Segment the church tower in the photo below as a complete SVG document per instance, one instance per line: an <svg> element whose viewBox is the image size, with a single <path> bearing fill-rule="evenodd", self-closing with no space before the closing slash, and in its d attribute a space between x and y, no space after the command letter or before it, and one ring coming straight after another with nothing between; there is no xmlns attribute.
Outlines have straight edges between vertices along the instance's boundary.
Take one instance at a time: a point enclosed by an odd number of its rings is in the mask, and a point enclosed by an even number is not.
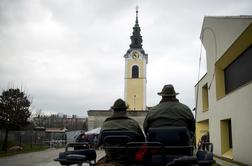
<svg viewBox="0 0 252 166"><path fill-rule="evenodd" d="M131 37L130 36L131 42L130 47L124 56L125 60L125 88L124 92L125 100L129 106L129 110L133 110L131 111L138 110L146 110L146 85L147 81L146 76L146 67L148 60L148 54L146 54L142 47L142 37L140 33L141 30L138 21L138 6L136 9L136 17L135 24L133 28L133 33Z"/></svg>

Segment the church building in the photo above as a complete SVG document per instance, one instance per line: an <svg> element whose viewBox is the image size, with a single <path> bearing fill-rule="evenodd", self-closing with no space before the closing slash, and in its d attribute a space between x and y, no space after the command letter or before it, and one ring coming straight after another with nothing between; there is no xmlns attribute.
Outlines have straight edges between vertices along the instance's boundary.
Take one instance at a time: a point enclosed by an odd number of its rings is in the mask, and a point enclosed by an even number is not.
<svg viewBox="0 0 252 166"><path fill-rule="evenodd" d="M146 74L146 66L148 62L148 54L146 54L142 47L142 37L140 33L141 30L138 21L138 7L136 10L136 18L132 36L130 38L131 40L130 47L124 56L125 60L125 72L124 77L125 81L124 90L124 99L129 106L127 113L128 116L138 121L139 125L142 126L144 120L147 113L146 108L146 81L147 83ZM88 130L96 128L101 127L103 123L106 118L112 115L112 110L88 110ZM112 104L115 101L111 101Z"/></svg>
<svg viewBox="0 0 252 166"><path fill-rule="evenodd" d="M146 76L146 65L148 62L148 54L146 54L142 47L142 37L140 33L141 29L138 23L138 8L136 11L136 16L135 25L133 28L133 33L131 37L130 36L131 42L130 47L124 56L125 60L125 88L124 92L125 100L129 106L129 110L146 110L146 81L147 83Z"/></svg>

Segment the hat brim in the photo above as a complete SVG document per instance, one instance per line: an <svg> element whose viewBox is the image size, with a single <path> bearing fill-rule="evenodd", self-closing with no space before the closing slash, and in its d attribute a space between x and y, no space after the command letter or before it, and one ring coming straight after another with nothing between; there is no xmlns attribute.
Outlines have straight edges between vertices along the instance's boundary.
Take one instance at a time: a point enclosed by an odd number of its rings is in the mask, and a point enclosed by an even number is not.
<svg viewBox="0 0 252 166"><path fill-rule="evenodd" d="M111 109L128 109L129 107L128 106L124 107L117 107L111 106Z"/></svg>
<svg viewBox="0 0 252 166"><path fill-rule="evenodd" d="M175 96L179 94L180 93L170 94L165 94L161 92L157 93L158 95L163 96Z"/></svg>

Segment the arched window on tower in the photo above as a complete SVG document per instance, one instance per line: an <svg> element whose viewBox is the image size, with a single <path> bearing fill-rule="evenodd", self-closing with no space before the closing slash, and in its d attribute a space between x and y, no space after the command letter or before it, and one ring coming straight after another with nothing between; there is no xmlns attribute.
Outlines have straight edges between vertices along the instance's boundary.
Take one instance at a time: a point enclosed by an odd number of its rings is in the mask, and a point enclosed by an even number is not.
<svg viewBox="0 0 252 166"><path fill-rule="evenodd" d="M138 78L139 76L139 67L136 65L135 64L132 68L132 78Z"/></svg>

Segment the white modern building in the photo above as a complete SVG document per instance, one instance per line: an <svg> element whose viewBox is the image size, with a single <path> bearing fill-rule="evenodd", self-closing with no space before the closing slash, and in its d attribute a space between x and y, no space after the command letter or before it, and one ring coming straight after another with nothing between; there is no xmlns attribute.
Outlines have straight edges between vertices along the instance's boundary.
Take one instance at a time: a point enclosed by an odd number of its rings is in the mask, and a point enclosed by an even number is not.
<svg viewBox="0 0 252 166"><path fill-rule="evenodd" d="M231 163L238 164L252 165L252 91L252 16L206 16L204 19L201 32L201 40L206 52L207 72L195 86L196 96L196 141L198 141L205 132L209 130L210 136L210 142L212 142L214 146L214 153L215 157Z"/></svg>

